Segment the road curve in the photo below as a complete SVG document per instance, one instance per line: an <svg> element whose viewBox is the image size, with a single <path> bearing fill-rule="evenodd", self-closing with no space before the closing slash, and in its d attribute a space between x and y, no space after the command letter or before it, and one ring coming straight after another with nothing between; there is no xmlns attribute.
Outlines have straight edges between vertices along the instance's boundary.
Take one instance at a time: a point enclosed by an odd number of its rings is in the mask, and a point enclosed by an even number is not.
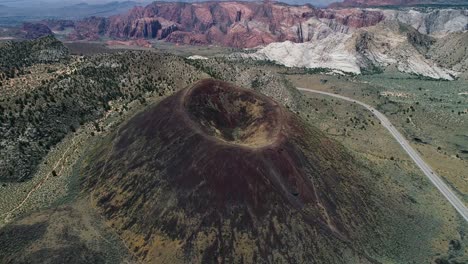
<svg viewBox="0 0 468 264"><path fill-rule="evenodd" d="M386 116L371 106L348 97L343 96L336 94L310 89L295 87L301 91L325 95L330 96L351 102L361 105L370 111L379 119L381 123L392 135L427 177L452 205L464 219L468 222L468 210L465 205L445 183L419 155L410 145L406 139L403 136L391 123Z"/></svg>

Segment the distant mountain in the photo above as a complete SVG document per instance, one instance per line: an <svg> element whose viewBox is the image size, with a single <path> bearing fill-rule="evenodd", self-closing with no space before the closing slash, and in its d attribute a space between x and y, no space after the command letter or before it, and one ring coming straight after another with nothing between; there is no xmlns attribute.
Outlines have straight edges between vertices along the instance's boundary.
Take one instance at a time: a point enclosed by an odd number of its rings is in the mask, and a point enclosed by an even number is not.
<svg viewBox="0 0 468 264"><path fill-rule="evenodd" d="M48 26L41 23L24 23L22 29L22 31L24 31L26 40L27 39L35 39L46 36L51 35L53 35L53 33L49 27Z"/></svg>
<svg viewBox="0 0 468 264"><path fill-rule="evenodd" d="M137 7L126 13L107 18L99 17L86 18L75 23L75 32L70 35L71 40L94 40L104 36L119 39L136 39L140 38L155 39L163 39L171 42L185 44L215 44L240 48L249 48L288 40L296 42L308 41L308 37L317 34L322 34L318 28L307 22L310 18L322 18L344 31L365 26L375 25L383 19L383 15L379 12L364 10L326 10L314 8L310 5L292 6L281 3L261 2L243 2L239 1L221 2L212 1L195 4L176 2L155 2L145 7Z"/></svg>
<svg viewBox="0 0 468 264"><path fill-rule="evenodd" d="M131 9L136 6L141 5L141 2L127 1L121 2L115 1L110 3L100 4L91 4L83 3L77 4L70 6L62 7L55 10L59 17L71 19L76 18L80 18L88 16L103 16L105 17L125 12Z"/></svg>
<svg viewBox="0 0 468 264"><path fill-rule="evenodd" d="M230 56L234 58L238 57L272 61L290 67L320 68L357 74L381 72L387 69L396 69L402 72L438 79L452 80L458 77L465 78L468 74L468 59L467 48L468 33L466 29L468 12L464 10L446 9L439 9L431 12L424 12L401 10L384 10L385 20L374 26L362 28L350 32L336 31L334 24L330 27L326 21L318 21L321 32L330 32L313 38L309 41L304 43L283 42L270 44L254 53L237 53Z"/></svg>
<svg viewBox="0 0 468 264"><path fill-rule="evenodd" d="M332 3L329 7L335 8L338 7L362 7L383 6L405 6L428 5L468 5L468 0L345 0L341 2Z"/></svg>
<svg viewBox="0 0 468 264"><path fill-rule="evenodd" d="M28 5L26 4L20 7L17 6L13 7L4 5L0 7L0 26L10 25L19 25L23 23L45 19L67 19L75 20L87 17L94 16L106 17L126 12L139 5L145 4L145 2L138 1L125 1L121 2L116 1L102 4L92 4L82 3L70 5L45 4L41 6Z"/></svg>
<svg viewBox="0 0 468 264"><path fill-rule="evenodd" d="M397 20L403 23L411 25L421 33L428 34L462 31L467 29L467 10L451 10L445 9L435 13L418 11L410 12L404 10L364 9L352 9L348 8L336 9L321 9L308 5L293 6L282 3L272 2L213 1L194 4L178 2L154 2L145 7L136 7L125 13L109 17L90 17L75 22L75 31L68 36L70 40L97 40L103 37L121 40L136 39L157 39L181 44L200 45L220 45L241 48L251 48L276 42L290 41L297 43L306 42L316 39L321 39L335 32L347 34L358 28L373 26L384 20ZM56 28L53 24L49 28ZM431 17L425 14L432 13Z"/></svg>

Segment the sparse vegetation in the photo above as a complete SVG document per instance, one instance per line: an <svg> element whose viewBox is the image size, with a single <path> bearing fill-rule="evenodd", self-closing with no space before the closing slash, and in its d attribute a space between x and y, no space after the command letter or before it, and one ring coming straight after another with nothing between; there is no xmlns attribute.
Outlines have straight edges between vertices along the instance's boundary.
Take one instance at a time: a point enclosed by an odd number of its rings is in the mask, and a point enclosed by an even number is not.
<svg viewBox="0 0 468 264"><path fill-rule="evenodd" d="M274 64L211 58L207 60L188 60L178 56L144 51L113 51L109 53L74 55L55 61L32 61L1 71L0 122L0 225L45 206L75 203L79 193L82 161L105 159L99 152L88 153L87 146L110 145L110 138L106 136L138 111L190 84L206 77L213 77L235 83L246 88L252 88L277 100L309 123L345 145L363 168L371 168L361 173L372 183L370 188L381 196L372 201L377 204L387 201L381 214L374 213L366 220L380 222L378 232L368 231L380 237L362 245L372 257L383 261L394 259L398 262L427 262L434 261L442 263L466 260L466 226L461 224L456 213L448 208L437 192L432 188L372 115L354 104L319 96L305 96L294 89L287 77L295 82L347 95L379 107L417 147L433 164L453 187L459 189L461 198L466 192L457 167L465 169L468 151L463 135L466 130L466 84L461 79L454 82L439 82L432 80L420 80L414 76L383 73L376 82L375 75L357 76L337 76L286 68ZM146 254L140 242L146 238L139 238L129 252ZM100 230L89 237L98 243L106 243L97 235L106 233ZM14 248L8 247L8 256L14 256L23 245ZM94 246L81 236L76 245ZM343 217L352 217L358 210L343 211ZM68 221L70 213L56 218ZM87 215L91 213L73 211L73 215ZM352 188L344 183L336 183L345 189ZM29 241L40 241L35 237L24 237ZM399 208L397 214L387 208ZM293 190L292 195L298 198L299 192ZM167 148L178 147L176 142ZM122 224L115 222L113 228ZM53 217L61 212L56 210ZM5 258L0 252L0 259Z"/></svg>

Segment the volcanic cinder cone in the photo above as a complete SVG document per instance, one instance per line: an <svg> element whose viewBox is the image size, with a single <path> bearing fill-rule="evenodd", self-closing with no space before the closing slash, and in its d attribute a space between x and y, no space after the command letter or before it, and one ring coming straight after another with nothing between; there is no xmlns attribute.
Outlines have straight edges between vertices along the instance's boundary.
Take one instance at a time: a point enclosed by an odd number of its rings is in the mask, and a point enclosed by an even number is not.
<svg viewBox="0 0 468 264"><path fill-rule="evenodd" d="M359 173L352 159L340 145L326 137L316 129L304 124L301 119L268 97L217 80L203 80L192 87L181 91L132 118L115 133L110 144L99 146L86 168L85 188L90 190L95 204L105 216L110 226L116 230L135 254L143 261L153 263L326 263L347 262L353 259L359 262L372 261L360 250L358 229L368 222L368 212L374 210L364 203L367 194L360 183Z"/></svg>

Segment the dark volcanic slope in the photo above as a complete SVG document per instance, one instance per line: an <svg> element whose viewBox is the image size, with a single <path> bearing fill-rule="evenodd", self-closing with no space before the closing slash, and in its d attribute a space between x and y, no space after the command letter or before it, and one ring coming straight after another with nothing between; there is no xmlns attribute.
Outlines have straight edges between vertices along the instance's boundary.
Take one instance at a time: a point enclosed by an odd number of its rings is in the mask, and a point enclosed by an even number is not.
<svg viewBox="0 0 468 264"><path fill-rule="evenodd" d="M98 147L85 169L85 188L91 190L94 202L102 211L110 225L115 228L136 255L145 261L156 263L188 262L193 263L311 263L370 262L361 249L360 233L371 221L373 209L352 159L342 147L313 128L307 127L294 115L267 97L219 81L205 80L190 88L183 90L133 118L118 131L111 141Z"/></svg>

